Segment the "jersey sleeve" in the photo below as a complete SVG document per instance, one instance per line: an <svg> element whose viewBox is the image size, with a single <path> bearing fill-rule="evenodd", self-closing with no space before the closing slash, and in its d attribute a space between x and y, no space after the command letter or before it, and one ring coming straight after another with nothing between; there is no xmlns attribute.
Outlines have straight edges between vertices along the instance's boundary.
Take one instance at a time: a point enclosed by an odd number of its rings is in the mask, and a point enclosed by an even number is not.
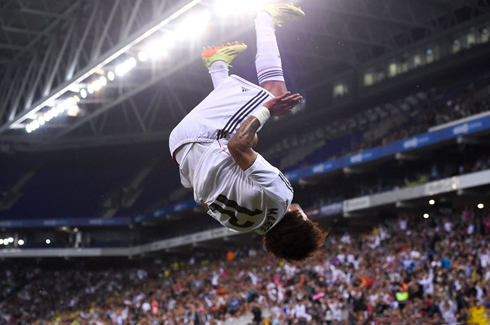
<svg viewBox="0 0 490 325"><path fill-rule="evenodd" d="M288 202L291 203L294 191L292 186L285 176L281 172L280 170L273 166L258 153L257 157L253 165L245 171L246 176L250 177L255 182L265 191L268 196L278 201Z"/></svg>
<svg viewBox="0 0 490 325"><path fill-rule="evenodd" d="M179 171L181 183L185 188L191 188L192 186L191 182L188 180L181 169L179 169Z"/></svg>

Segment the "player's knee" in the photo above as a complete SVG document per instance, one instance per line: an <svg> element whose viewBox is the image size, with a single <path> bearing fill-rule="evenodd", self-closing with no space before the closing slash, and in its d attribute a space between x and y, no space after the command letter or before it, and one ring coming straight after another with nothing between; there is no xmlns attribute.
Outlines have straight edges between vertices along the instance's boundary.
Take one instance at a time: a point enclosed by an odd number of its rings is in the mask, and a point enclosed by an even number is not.
<svg viewBox="0 0 490 325"><path fill-rule="evenodd" d="M280 96L286 92L287 92L287 88L285 82L281 81L265 81L260 84L261 87L265 89L271 93L275 96Z"/></svg>

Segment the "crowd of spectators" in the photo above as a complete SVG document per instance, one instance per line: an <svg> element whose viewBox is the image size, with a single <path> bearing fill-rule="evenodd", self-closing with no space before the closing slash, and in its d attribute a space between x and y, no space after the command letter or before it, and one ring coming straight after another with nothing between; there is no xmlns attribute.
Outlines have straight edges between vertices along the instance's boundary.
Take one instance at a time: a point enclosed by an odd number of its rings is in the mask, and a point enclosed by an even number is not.
<svg viewBox="0 0 490 325"><path fill-rule="evenodd" d="M286 324L466 324L489 324L487 312L490 307L490 247L488 239L490 232L490 215L483 210L468 208L454 212L442 211L426 219L404 215L381 222L368 231L332 234L327 239L321 254L302 263L288 264L275 260L260 249L254 249L223 252L221 258L212 260L197 257L139 268L122 267L117 269L89 270L78 267L50 270L39 268L30 269L30 282L12 292L0 305L0 324L169 324L231 324L243 315L253 313L253 324L281 325ZM8 267L1 272L10 278L12 274Z"/></svg>

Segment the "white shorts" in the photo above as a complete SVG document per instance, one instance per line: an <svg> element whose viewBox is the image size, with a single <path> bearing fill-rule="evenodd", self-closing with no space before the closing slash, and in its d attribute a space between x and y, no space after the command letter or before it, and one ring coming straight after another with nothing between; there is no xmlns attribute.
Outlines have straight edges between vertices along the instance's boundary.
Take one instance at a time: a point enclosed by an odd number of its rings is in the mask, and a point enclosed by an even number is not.
<svg viewBox="0 0 490 325"><path fill-rule="evenodd" d="M184 145L190 143L211 143L217 140L224 139L229 140L237 131L243 122L266 102L274 97L270 92L235 75L231 75L214 90L179 123L170 134L169 142L169 146L172 157L175 161L175 152Z"/></svg>

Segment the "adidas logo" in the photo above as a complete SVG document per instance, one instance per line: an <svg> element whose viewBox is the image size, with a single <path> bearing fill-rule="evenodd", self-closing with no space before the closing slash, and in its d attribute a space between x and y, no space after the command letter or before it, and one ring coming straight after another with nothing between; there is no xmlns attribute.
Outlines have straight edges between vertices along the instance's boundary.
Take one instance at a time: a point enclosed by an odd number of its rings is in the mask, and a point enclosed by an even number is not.
<svg viewBox="0 0 490 325"><path fill-rule="evenodd" d="M242 92L246 92L251 90L244 87L242 87Z"/></svg>

